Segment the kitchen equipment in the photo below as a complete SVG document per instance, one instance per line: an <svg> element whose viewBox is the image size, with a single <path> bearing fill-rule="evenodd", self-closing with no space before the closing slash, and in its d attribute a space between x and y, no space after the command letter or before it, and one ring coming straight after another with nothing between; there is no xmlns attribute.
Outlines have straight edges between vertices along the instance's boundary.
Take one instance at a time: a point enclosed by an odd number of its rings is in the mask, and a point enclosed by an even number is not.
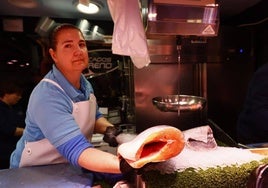
<svg viewBox="0 0 268 188"><path fill-rule="evenodd" d="M206 99L202 97L186 95L168 95L166 96L162 96L154 97L152 100L153 104L160 110L164 112L178 112L178 110L182 111L186 111L199 110L204 108L206 104Z"/></svg>
<svg viewBox="0 0 268 188"><path fill-rule="evenodd" d="M159 110L155 105L153 101L157 96L161 97L171 95L178 95L201 96L202 98L206 98L206 68L205 64L200 64L184 63L183 58L181 63L180 63L178 51L176 43L176 37L163 37L163 38L151 40L151 51L153 54L153 58L157 60L152 62L149 66L143 69L134 69L135 103L135 111L136 129L138 133L152 126L162 124L171 125L183 130L204 124L206 120L206 108L207 104L198 110L194 110L190 111L185 109L186 113L178 111Z"/></svg>
<svg viewBox="0 0 268 188"><path fill-rule="evenodd" d="M192 35L199 36L216 36L218 32L219 24L219 17L218 4L215 3L215 0L203 0L199 1L187 0L168 0L170 1L162 0L148 0L148 7L147 14L144 21L147 29L147 34L177 35L181 35L188 36Z"/></svg>
<svg viewBox="0 0 268 188"><path fill-rule="evenodd" d="M218 6L214 0L202 0L198 1L186 0L151 0L149 1L142 1L144 7L143 12L144 24L146 28L146 32L151 62L149 66L143 69L134 69L135 102L137 131L138 133L151 126L159 124L167 124L177 127L182 130L204 125L207 119L207 71L207 38L218 36L219 16ZM189 46L185 46L184 43L189 43Z"/></svg>

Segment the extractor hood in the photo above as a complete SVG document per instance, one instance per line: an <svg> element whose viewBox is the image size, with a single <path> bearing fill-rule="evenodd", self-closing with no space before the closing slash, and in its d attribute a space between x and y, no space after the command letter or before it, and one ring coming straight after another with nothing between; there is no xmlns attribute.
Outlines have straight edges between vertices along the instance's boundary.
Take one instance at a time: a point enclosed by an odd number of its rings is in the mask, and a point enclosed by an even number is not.
<svg viewBox="0 0 268 188"><path fill-rule="evenodd" d="M193 36L215 36L218 34L219 20L219 15L218 6L215 2L215 0L149 0L145 14L145 18L146 32L147 35L153 35L157 34L164 35L170 35Z"/></svg>

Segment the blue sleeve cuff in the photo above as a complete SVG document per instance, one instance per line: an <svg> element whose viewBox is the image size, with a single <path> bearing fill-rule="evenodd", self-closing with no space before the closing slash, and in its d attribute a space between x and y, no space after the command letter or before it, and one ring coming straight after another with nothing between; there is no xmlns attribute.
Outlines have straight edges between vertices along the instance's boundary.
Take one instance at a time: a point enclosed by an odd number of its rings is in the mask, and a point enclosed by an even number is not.
<svg viewBox="0 0 268 188"><path fill-rule="evenodd" d="M58 147L57 148L61 155L65 157L71 164L75 166L79 166L78 161L79 157L84 150L91 147L95 147L82 135L78 135L67 142Z"/></svg>
<svg viewBox="0 0 268 188"><path fill-rule="evenodd" d="M96 115L96 120L100 118L101 117L102 117L104 116L100 113Z"/></svg>

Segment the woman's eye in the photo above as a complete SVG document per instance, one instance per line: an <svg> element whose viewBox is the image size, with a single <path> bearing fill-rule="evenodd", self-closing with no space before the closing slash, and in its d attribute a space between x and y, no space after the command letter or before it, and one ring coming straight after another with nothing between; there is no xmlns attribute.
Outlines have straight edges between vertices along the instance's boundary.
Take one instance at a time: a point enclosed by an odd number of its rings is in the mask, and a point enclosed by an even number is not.
<svg viewBox="0 0 268 188"><path fill-rule="evenodd" d="M81 47L85 47L87 45L84 43L80 43L79 46Z"/></svg>
<svg viewBox="0 0 268 188"><path fill-rule="evenodd" d="M66 43L65 48L71 48L71 44L67 44Z"/></svg>

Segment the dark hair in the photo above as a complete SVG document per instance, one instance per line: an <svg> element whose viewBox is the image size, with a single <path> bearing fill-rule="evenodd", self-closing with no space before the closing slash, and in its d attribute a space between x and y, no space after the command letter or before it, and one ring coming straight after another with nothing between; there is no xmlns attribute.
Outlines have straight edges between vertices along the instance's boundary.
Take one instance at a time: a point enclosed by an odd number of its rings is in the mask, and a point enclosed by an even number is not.
<svg viewBox="0 0 268 188"><path fill-rule="evenodd" d="M82 35L83 37L83 35L80 29L74 25L67 23L63 23L65 24L60 24L54 27L54 29L52 29L49 35L48 42L48 49L51 48L55 50L56 47L58 34L62 31L66 29L75 29L81 33Z"/></svg>
<svg viewBox="0 0 268 188"><path fill-rule="evenodd" d="M22 95L23 91L23 90L22 86L18 83L17 84L14 80L10 79L1 79L0 82L0 97L2 97L6 94L10 94L15 93Z"/></svg>

